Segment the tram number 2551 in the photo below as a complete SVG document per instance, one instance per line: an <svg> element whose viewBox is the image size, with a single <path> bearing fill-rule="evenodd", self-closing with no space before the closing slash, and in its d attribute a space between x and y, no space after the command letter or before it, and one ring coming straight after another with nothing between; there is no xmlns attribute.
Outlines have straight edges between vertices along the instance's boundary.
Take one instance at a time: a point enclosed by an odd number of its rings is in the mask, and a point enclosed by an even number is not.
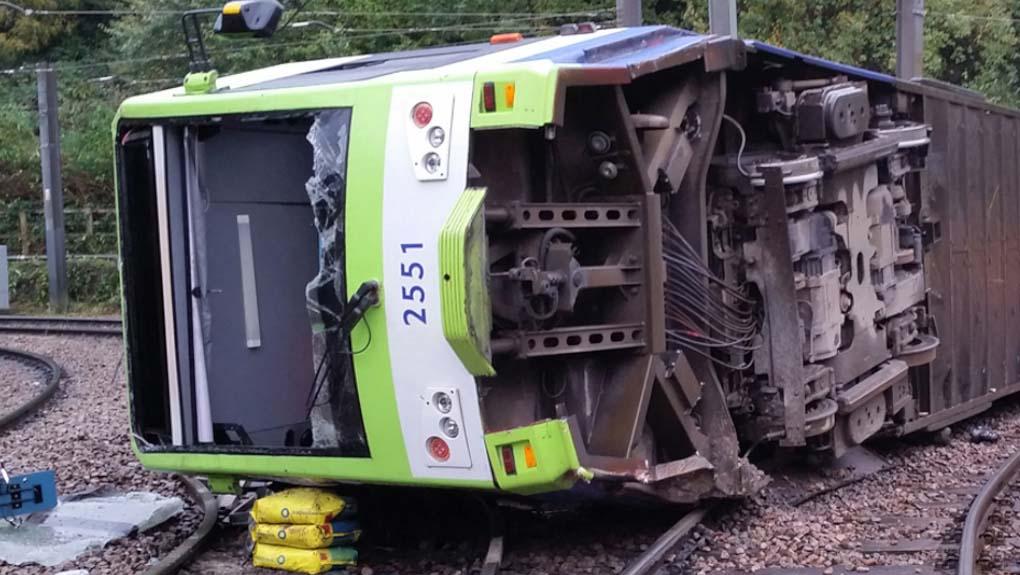
<svg viewBox="0 0 1020 575"><path fill-rule="evenodd" d="M422 263L415 261L423 247L423 243L402 243L400 247L403 260L400 264L401 286L401 302L403 307L402 318L404 324L409 326L415 324L427 325L426 310L424 306L426 295L425 288L421 285L425 276L425 269Z"/></svg>

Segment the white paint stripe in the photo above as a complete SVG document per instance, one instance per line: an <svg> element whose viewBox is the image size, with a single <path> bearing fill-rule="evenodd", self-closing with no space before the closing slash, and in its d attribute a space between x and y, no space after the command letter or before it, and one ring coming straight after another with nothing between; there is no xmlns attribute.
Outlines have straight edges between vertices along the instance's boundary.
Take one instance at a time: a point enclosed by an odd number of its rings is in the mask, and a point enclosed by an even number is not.
<svg viewBox="0 0 1020 575"><path fill-rule="evenodd" d="M533 57L543 53L564 48L594 39L611 35L626 30L619 28L601 30L588 34L581 34L562 36L556 36L523 44L517 47L507 49L447 65L433 71L440 76L473 71L481 69L486 66L506 63Z"/></svg>
<svg viewBox="0 0 1020 575"><path fill-rule="evenodd" d="M440 300L439 233L465 188L470 131L469 122L473 87L470 81L393 87L387 131L383 199L383 286L392 378L409 465L413 477L455 480L493 481L485 447L477 388L474 378L466 369L443 335ZM418 101L429 101L435 110L432 123L446 122L449 145L446 161L449 176L444 180L424 181L417 179L409 150L426 138L427 128L413 128L409 112ZM443 437L438 423L441 418L430 402L436 390L450 391L453 399L460 402L461 432L456 438L444 438L450 448L450 458L443 462L434 461L425 450L429 436ZM456 417L456 407L449 415Z"/></svg>
<svg viewBox="0 0 1020 575"><path fill-rule="evenodd" d="M238 89L260 83L272 81L296 75L311 73L368 58L367 54L354 56L324 59L309 61L287 63L223 77L218 80L218 86L234 89Z"/></svg>
<svg viewBox="0 0 1020 575"><path fill-rule="evenodd" d="M165 144L163 127L155 126L152 131L154 147L154 161L160 257L162 282L167 374L168 378L172 445L182 445L182 434L180 392L176 347L176 338L171 269L169 227L168 219Z"/></svg>

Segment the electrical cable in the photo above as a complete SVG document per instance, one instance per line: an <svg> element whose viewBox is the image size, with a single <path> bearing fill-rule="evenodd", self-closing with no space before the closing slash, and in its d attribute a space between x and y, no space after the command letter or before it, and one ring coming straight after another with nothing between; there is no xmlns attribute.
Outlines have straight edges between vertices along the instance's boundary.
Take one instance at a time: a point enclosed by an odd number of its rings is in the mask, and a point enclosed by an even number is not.
<svg viewBox="0 0 1020 575"><path fill-rule="evenodd" d="M727 282L715 274L702 260L698 252L668 219L664 217L663 234L663 260L666 265L667 280L664 292L664 310L667 324L666 339L670 347L678 347L709 359L719 366L735 370L747 369L751 364L752 359L742 363L723 359L718 354L727 352L745 357L762 345L758 338L763 319L760 305L746 291Z"/></svg>
<svg viewBox="0 0 1020 575"><path fill-rule="evenodd" d="M738 130L741 141L737 154L737 167L741 174L747 177L751 177L750 173L742 166L742 157L746 142L746 134L742 126L733 117L723 113L722 118L730 123Z"/></svg>
<svg viewBox="0 0 1020 575"><path fill-rule="evenodd" d="M345 39L358 39L368 37L382 37L398 35L446 32L475 32L504 30L513 25L514 21L533 21L541 18L522 17L505 22L489 22L444 26L407 28L341 29L338 33L344 35ZM163 61L179 60L189 58L185 52L175 54L165 54L136 58L128 58L98 62L77 63L51 62L52 69L59 71L77 70L124 64L136 64ZM273 50L281 48L296 47L322 44L320 40L308 40L292 42L267 42L256 40L246 45L229 49L208 51L208 55L220 59L237 57L243 53L255 50ZM0 70L0 74L35 74L36 68L23 67ZM558 30L557 26L533 26L518 31L530 33Z"/></svg>
<svg viewBox="0 0 1020 575"><path fill-rule="evenodd" d="M287 19L284 23L277 31L278 32L282 31L286 29L292 24L295 19L304 9L311 0L303 0L298 4L296 9L289 15Z"/></svg>
<svg viewBox="0 0 1020 575"><path fill-rule="evenodd" d="M323 355L316 370L313 380L314 393L310 397L310 401L306 398L306 405L308 408L308 416L310 416L311 410L315 407L318 396L321 392L323 384L328 380L328 376L332 369L332 364L326 371L322 373L323 377L320 379L320 372L324 363L327 363L331 353L327 351ZM367 340L361 349L352 352L342 351L338 355L346 355L353 356L361 354L368 349L372 342L372 332L369 322L365 321L364 324L368 333ZM337 330L335 328L330 328L326 333Z"/></svg>
<svg viewBox="0 0 1020 575"><path fill-rule="evenodd" d="M300 13L310 16L323 17L402 17L414 18L427 17L452 18L520 16L521 12L451 12L433 11L413 12L391 11L332 11L328 10L306 11L304 9L309 0L305 0L296 10L290 19ZM0 1L0 7L7 7L27 17L34 16L93 16L102 17L140 15L179 16L191 11L180 9L171 10L165 9L138 10L134 9L40 9L29 8L7 1ZM522 14L541 15L552 17L593 16L601 14L615 13L615 7L579 11L542 13L538 12ZM201 10L220 11L217 6L207 8L196 8Z"/></svg>

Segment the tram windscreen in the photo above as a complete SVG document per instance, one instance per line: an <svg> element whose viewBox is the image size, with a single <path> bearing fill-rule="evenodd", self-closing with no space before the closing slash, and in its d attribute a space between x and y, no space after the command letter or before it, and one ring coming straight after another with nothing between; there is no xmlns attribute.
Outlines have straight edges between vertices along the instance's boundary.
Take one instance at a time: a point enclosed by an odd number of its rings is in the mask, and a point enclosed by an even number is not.
<svg viewBox="0 0 1020 575"><path fill-rule="evenodd" d="M165 142L165 151L154 154L154 163L166 162L165 176L157 169L156 197L165 194L154 227L168 246L160 272L173 295L161 302L127 301L128 308L141 304L165 320L167 348L176 355L176 368L166 373L172 431L147 448L248 452L329 453L346 456L368 456L347 335L339 327L346 295L343 221L346 189L346 160L351 110L337 109L308 114L253 118L240 116L155 128L154 133Z"/></svg>

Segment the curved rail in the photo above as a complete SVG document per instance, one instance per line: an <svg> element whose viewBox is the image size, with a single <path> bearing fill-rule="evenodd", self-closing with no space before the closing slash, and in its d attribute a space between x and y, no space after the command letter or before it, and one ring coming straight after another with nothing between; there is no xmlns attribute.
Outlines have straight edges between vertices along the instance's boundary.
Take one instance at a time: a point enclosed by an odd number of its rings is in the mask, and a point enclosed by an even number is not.
<svg viewBox="0 0 1020 575"><path fill-rule="evenodd" d="M167 555L142 573L144 575L169 575L175 573L195 556L201 546L212 533L217 522L219 509L216 497L198 480L192 477L180 475L179 477L185 484L193 500L202 503L204 515L203 519L197 530Z"/></svg>
<svg viewBox="0 0 1020 575"><path fill-rule="evenodd" d="M52 334L101 335L119 336L122 332L122 324L120 319L68 316L23 316L11 315L9 316L0 316L0 332Z"/></svg>
<svg viewBox="0 0 1020 575"><path fill-rule="evenodd" d="M976 564L980 555L979 550L979 544L987 516L994 500L1015 477L1020 469L1020 450L1016 451L988 480L976 496L968 511L962 535L957 574L962 575L973 575L976 570Z"/></svg>
<svg viewBox="0 0 1020 575"><path fill-rule="evenodd" d="M197 530L161 560L147 569L144 575L169 575L175 573L185 564L190 561L212 533L218 519L218 501L201 482L194 478L186 476L180 476L193 500L202 504L204 517ZM54 360L46 356L20 350L0 347L0 358L12 357L19 361L34 364L48 373L46 385L42 391L12 411L0 415L0 429L10 426L34 411L58 390L62 369Z"/></svg>
<svg viewBox="0 0 1020 575"><path fill-rule="evenodd" d="M642 575L654 572L665 557L680 541L684 537L703 520L709 509L703 507L690 512L682 518L661 536L644 552L634 560L630 562L620 575Z"/></svg>
<svg viewBox="0 0 1020 575"><path fill-rule="evenodd" d="M19 406L12 411L0 414L0 429L10 426L35 410L54 394L58 388L62 371L59 365L49 357L19 350L7 348L0 348L0 357L12 357L19 361L42 366L43 370L48 372L46 384L42 391L23 404Z"/></svg>

